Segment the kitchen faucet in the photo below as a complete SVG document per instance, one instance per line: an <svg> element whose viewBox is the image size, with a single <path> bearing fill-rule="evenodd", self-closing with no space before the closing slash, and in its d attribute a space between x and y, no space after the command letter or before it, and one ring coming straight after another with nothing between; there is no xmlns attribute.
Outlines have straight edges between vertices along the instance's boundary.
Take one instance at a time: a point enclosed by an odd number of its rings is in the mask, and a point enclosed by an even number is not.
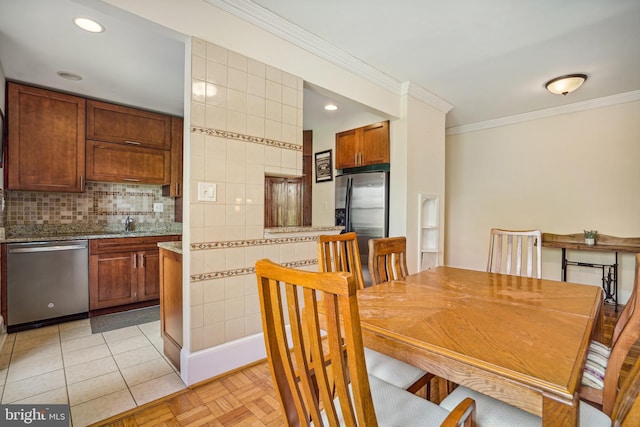
<svg viewBox="0 0 640 427"><path fill-rule="evenodd" d="M128 233L130 230L131 232L131 224L132 224L134 220L129 216L128 215L125 221L125 233Z"/></svg>

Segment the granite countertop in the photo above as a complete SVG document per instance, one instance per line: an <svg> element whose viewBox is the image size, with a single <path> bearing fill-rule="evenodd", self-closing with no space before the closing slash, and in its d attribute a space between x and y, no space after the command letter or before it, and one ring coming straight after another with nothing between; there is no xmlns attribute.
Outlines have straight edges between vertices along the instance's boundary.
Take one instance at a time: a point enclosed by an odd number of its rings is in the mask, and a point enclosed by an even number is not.
<svg viewBox="0 0 640 427"><path fill-rule="evenodd" d="M174 242L176 241L172 241L170 242L162 242L158 243L158 247L166 250L180 254L182 254L182 242L180 241Z"/></svg>
<svg viewBox="0 0 640 427"><path fill-rule="evenodd" d="M171 223L151 226L141 226L128 232L124 232L124 227L119 224L117 228L114 226L107 226L101 227L93 225L82 224L21 226L9 227L5 228L5 236L0 242L5 243L44 241L77 240L82 240L112 238L143 237L171 235L182 234L182 223Z"/></svg>

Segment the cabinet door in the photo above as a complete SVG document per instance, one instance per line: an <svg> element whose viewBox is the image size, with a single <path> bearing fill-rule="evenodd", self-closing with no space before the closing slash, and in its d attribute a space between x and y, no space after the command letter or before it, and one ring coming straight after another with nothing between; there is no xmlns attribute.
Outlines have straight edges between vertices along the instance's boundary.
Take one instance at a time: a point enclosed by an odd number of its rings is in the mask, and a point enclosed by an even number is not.
<svg viewBox="0 0 640 427"><path fill-rule="evenodd" d="M135 145L143 147L164 149L169 150L171 146L171 120L170 116L103 102L88 100L87 105L87 139L108 142Z"/></svg>
<svg viewBox="0 0 640 427"><path fill-rule="evenodd" d="M142 251L138 253L137 275L138 279L138 301L143 301L155 299L158 299L160 295L159 285L160 281L159 272L159 249L153 249L155 250Z"/></svg>
<svg viewBox="0 0 640 427"><path fill-rule="evenodd" d="M390 162L390 146L389 121L385 121L360 128L362 133L361 139L361 161L360 166L388 163Z"/></svg>
<svg viewBox="0 0 640 427"><path fill-rule="evenodd" d="M87 168L87 179L94 181L121 182L136 182L161 185L169 184L170 176L170 151L137 147L133 147L117 144L103 143L95 141L87 141L87 154L86 158Z"/></svg>
<svg viewBox="0 0 640 427"><path fill-rule="evenodd" d="M342 169L358 166L360 148L359 147L359 139L357 133L357 129L353 129L336 134L336 160L335 169Z"/></svg>
<svg viewBox="0 0 640 427"><path fill-rule="evenodd" d="M6 188L12 190L25 190L67 192L84 192L85 158L85 99L74 96L8 82L8 141L7 152L8 156Z"/></svg>
<svg viewBox="0 0 640 427"><path fill-rule="evenodd" d="M110 253L94 255L90 255L90 310L117 306L136 302L138 293L136 269L137 261L135 252L118 252L116 253Z"/></svg>
<svg viewBox="0 0 640 427"><path fill-rule="evenodd" d="M163 187L163 196L180 197L182 196L183 153L183 119L178 117L171 117L171 155L170 178L170 185Z"/></svg>

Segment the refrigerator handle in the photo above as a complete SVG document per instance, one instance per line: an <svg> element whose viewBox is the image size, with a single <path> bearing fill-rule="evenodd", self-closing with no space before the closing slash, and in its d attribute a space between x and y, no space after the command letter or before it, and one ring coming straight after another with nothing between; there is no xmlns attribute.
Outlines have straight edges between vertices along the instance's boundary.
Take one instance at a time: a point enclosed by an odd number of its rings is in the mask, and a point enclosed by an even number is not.
<svg viewBox="0 0 640 427"><path fill-rule="evenodd" d="M346 193L345 210L345 232L352 232L351 219L351 204L352 186L352 182L353 178L348 176L347 183Z"/></svg>

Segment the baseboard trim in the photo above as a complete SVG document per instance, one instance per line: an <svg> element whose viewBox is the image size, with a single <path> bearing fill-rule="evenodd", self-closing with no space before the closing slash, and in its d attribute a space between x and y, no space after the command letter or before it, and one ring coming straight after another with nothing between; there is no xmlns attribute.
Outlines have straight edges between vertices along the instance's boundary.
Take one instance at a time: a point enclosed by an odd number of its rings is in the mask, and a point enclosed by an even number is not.
<svg viewBox="0 0 640 427"><path fill-rule="evenodd" d="M181 350L181 377L187 386L192 385L266 358L266 352L263 334L259 333L214 347L188 354L184 348Z"/></svg>

